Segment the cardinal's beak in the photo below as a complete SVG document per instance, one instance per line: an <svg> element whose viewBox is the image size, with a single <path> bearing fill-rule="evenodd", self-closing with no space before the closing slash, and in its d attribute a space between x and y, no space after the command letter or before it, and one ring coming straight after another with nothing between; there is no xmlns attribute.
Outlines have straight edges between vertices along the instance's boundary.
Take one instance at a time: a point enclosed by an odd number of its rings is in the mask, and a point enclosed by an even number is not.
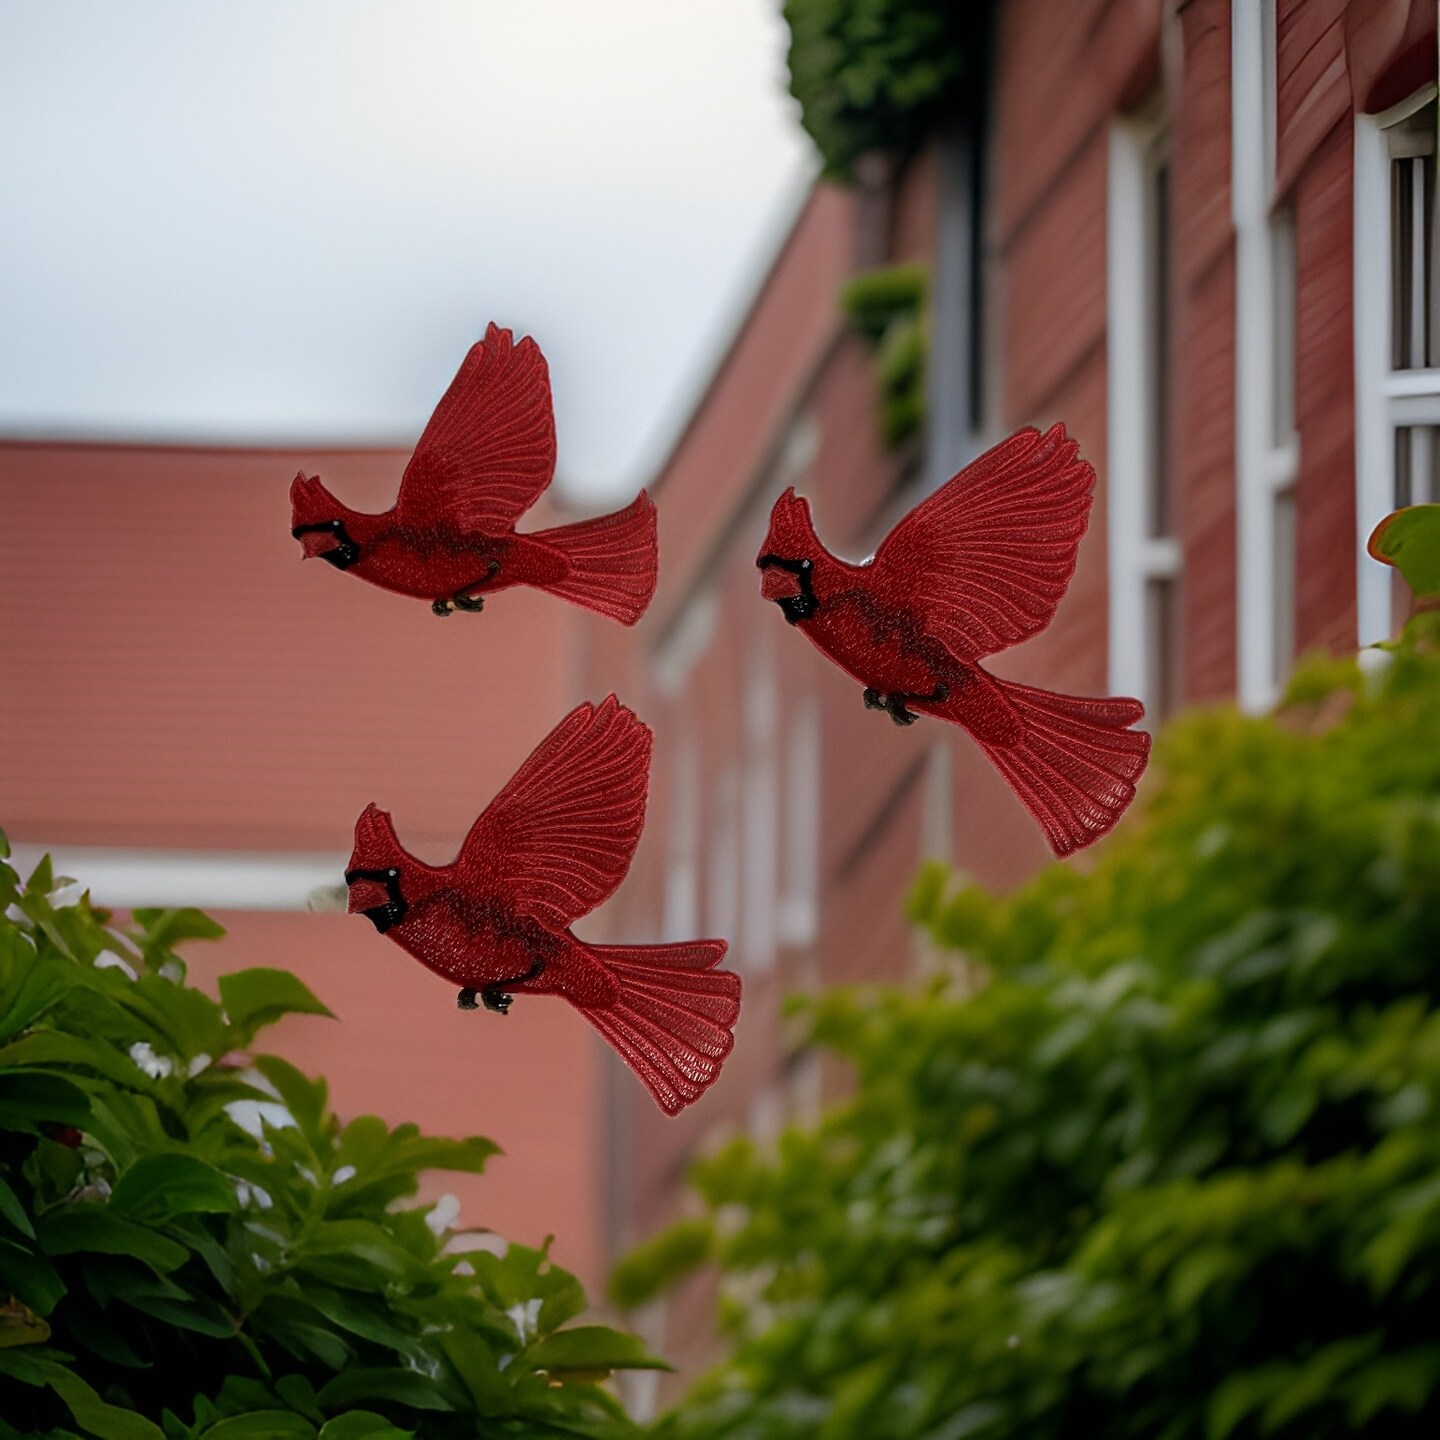
<svg viewBox="0 0 1440 1440"><path fill-rule="evenodd" d="M302 559L318 558L339 547L337 537L331 531L307 531L296 537L302 548Z"/></svg>
<svg viewBox="0 0 1440 1440"><path fill-rule="evenodd" d="M348 885L347 913L360 914L385 904L390 898L384 885L372 879L357 879Z"/></svg>
<svg viewBox="0 0 1440 1440"><path fill-rule="evenodd" d="M763 568L761 594L763 599L769 601L796 596L801 593L797 577L791 573L774 564Z"/></svg>

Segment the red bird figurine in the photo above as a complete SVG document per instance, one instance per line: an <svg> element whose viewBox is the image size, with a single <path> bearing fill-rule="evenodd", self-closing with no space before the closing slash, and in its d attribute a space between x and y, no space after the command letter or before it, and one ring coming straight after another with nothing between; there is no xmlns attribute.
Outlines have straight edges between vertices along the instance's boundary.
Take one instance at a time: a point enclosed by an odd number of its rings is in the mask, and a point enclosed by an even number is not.
<svg viewBox="0 0 1440 1440"><path fill-rule="evenodd" d="M582 704L559 723L472 826L454 862L432 868L401 848L389 815L372 804L360 815L346 878L350 912L364 914L386 935L435 973L460 986L459 1006L507 1013L515 993L560 995L574 1005L632 1068L667 1114L675 1115L712 1085L732 1047L742 988L739 975L715 969L728 948L724 940L696 940L667 945L623 946L589 944L572 935L568 926L607 898L624 878L643 827L652 739L650 729L611 695L598 706Z"/></svg>
<svg viewBox="0 0 1440 1440"><path fill-rule="evenodd" d="M1063 856L1096 840L1115 824L1132 800L1151 747L1149 734L1128 729L1144 716L1142 704L1130 698L1093 699L1060 695L989 675L977 662L1046 628L1074 572L1078 546L1086 528L1096 474L1058 424L1044 434L1030 427L990 450L932 494L896 525L870 560L858 566L829 555L816 536L807 502L788 488L777 500L757 564L763 573L762 592L812 643L864 686L864 704L908 726L919 711L959 725L968 731L1043 828L1054 852Z"/></svg>
<svg viewBox="0 0 1440 1440"><path fill-rule="evenodd" d="M473 346L430 420L403 475L396 504L379 516L352 511L327 492L319 478L298 474L291 487L292 533L305 552L385 589L431 601L435 614L482 610L485 596L515 585L530 585L631 626L644 612L654 592L658 567L655 507L643 491L626 510L534 534L516 534L515 523L551 483L555 466L555 431L547 364L532 338L514 344L511 332L489 325L484 341Z"/></svg>

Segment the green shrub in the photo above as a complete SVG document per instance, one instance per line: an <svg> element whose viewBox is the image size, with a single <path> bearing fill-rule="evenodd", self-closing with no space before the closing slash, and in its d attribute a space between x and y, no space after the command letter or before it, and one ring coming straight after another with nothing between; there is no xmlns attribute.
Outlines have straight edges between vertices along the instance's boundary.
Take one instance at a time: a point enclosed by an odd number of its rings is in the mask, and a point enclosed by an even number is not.
<svg viewBox="0 0 1440 1440"><path fill-rule="evenodd" d="M282 970L252 969L220 978L220 1004L187 985L176 943L223 933L198 911L136 911L133 928L119 932L83 898L63 904L46 860L22 887L0 836L0 1438L94 1436L106 1440L383 1440L394 1436L623 1436L634 1432L615 1400L592 1382L617 1367L654 1365L635 1338L597 1326L565 1327L586 1305L579 1283L537 1251L513 1244L503 1255L446 1253L449 1233L436 1214L408 1204L423 1168L478 1172L497 1148L486 1139L444 1140L365 1115L342 1125L328 1108L326 1087L279 1058L251 1053L257 1033L286 1013L329 1013L297 979Z"/></svg>
<svg viewBox="0 0 1440 1440"><path fill-rule="evenodd" d="M1220 710L1181 718L1162 739L1143 808L1088 866L1054 866L1007 899L931 871L915 886L911 913L955 959L955 975L920 988L842 991L808 1003L813 1040L854 1062L857 1090L814 1130L790 1130L771 1154L741 1140L697 1167L695 1181L718 1227L729 1357L661 1427L667 1437L914 1437L932 1440L1069 1437L1432 1436L1440 1432L1440 655L1436 615L1420 616L1380 676L1330 661L1299 677L1292 706L1273 719Z"/></svg>
<svg viewBox="0 0 1440 1440"><path fill-rule="evenodd" d="M881 440L889 448L895 448L922 428L925 417L924 383L927 344L925 310L927 267L917 264L900 264L863 272L842 286L839 304L853 327L875 351L877 402L879 407Z"/></svg>
<svg viewBox="0 0 1440 1440"><path fill-rule="evenodd" d="M921 143L940 115L956 104L966 71L965 56L974 47L977 24L985 7L976 0L785 0L784 15L790 29L789 66L791 91L800 103L803 124L820 151L827 178L851 180L856 160L872 149L904 154Z"/></svg>

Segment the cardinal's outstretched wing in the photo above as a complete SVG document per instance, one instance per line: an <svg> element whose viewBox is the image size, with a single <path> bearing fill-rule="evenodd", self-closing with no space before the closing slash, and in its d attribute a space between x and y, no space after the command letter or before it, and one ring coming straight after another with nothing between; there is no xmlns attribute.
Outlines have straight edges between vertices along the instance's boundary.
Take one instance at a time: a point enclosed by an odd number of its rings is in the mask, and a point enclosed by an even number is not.
<svg viewBox="0 0 1440 1440"><path fill-rule="evenodd" d="M403 475L396 512L403 524L423 528L435 525L464 532L505 533L535 501L554 477L556 442L548 368L538 346L528 337L515 344L511 332L490 324L483 340L472 347L432 416Z"/></svg>
<svg viewBox="0 0 1440 1440"><path fill-rule="evenodd" d="M537 748L473 826L455 863L462 884L471 893L502 896L519 913L532 916L553 929L562 929L606 899L624 878L643 827L652 741L650 729L611 695L598 706L585 703L567 715Z"/></svg>
<svg viewBox="0 0 1440 1440"><path fill-rule="evenodd" d="M1058 423L1043 435L1033 427L1021 431L976 459L899 522L879 547L872 564L872 584L921 615L926 632L943 642L958 658L973 659L996 652L1037 633L1049 623L1074 571L1077 549L1086 528L1095 478L1093 467L1079 457L1077 445Z"/></svg>

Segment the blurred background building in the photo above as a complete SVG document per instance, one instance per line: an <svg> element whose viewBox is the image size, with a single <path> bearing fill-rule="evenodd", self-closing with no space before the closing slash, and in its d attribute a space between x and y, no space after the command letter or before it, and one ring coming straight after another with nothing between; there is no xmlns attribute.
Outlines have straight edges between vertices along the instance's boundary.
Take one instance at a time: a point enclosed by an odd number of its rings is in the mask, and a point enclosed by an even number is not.
<svg viewBox="0 0 1440 1440"><path fill-rule="evenodd" d="M1005 676L1069 692L1139 694L1155 720L1191 701L1270 705L1301 650L1352 648L1390 633L1392 578L1363 553L1370 527L1394 505L1435 498L1440 389L1435 274L1436 20L1426 0L1002 0L989 11L967 104L905 161L865 156L852 186L814 185L665 459L649 482L660 508L662 572L655 604L632 632L525 593L441 624L416 607L293 562L284 487L303 464L360 507L392 491L405 451L133 447L32 439L0 445L0 579L7 617L0 638L0 817L18 843L60 848L65 866L124 904L139 872L167 875L165 902L217 905L232 935L212 964L283 963L297 968L345 1022L294 1021L290 1052L333 1077L336 1105L499 1139L508 1157L465 1195L466 1215L527 1242L555 1229L558 1257L595 1283L613 1256L679 1211L687 1156L736 1128L766 1135L816 1110L834 1080L786 1046L780 1001L789 990L923 972L928 958L906 931L902 899L921 859L944 858L993 887L1012 885L1049 859L1041 834L972 744L929 723L897 731L760 600L754 561L774 497L789 484L812 497L819 533L851 559L870 553L898 516L980 451L1022 425L1064 422L1101 478L1072 588L1048 632L994 664ZM627 883L587 933L641 941L724 934L747 989L735 1053L719 1086L671 1122L564 1006L520 1003L508 1018L456 1014L449 996L353 920L301 912L307 890L339 869L358 810L375 798L428 858L445 857L480 806L570 703L614 690L657 730L649 823ZM702 1345L709 1297L699 1281L644 1319L652 1341L683 1365Z"/></svg>

